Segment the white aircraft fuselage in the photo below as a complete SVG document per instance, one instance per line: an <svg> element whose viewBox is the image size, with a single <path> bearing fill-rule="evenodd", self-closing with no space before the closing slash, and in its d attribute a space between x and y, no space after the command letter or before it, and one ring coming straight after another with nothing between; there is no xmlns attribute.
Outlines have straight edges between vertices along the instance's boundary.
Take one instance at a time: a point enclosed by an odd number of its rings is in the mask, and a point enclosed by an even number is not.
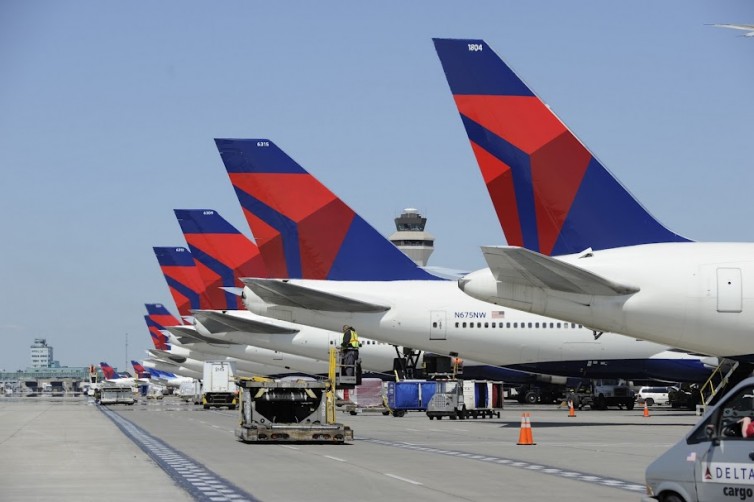
<svg viewBox="0 0 754 502"><path fill-rule="evenodd" d="M267 304L248 287L244 288L245 305L251 311L265 316L327 329L338 329L344 324L351 324L363 335L383 341L442 354L456 353L462 357L489 364L506 366L527 363L553 361L592 361L645 359L655 357L679 358L676 352L666 353L669 347L607 332L597 337L591 329L511 309L503 309L472 298L458 289L456 282L444 281L339 281L289 280L292 284L357 300L389 307L386 312L360 313L314 310L298 307Z"/></svg>

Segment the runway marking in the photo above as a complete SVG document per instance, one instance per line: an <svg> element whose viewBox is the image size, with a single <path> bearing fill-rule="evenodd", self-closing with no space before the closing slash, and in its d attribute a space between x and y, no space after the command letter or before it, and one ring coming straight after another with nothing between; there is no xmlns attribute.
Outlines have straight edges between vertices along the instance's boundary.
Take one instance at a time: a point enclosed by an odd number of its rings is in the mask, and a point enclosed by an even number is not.
<svg viewBox="0 0 754 502"><path fill-rule="evenodd" d="M423 483L392 474L388 473L383 473L387 476L401 481L407 482L411 484L418 485L423 485Z"/></svg>
<svg viewBox="0 0 754 502"><path fill-rule="evenodd" d="M460 451L434 448L407 443L367 438L361 438L357 441L364 441L386 446L412 450L433 454L446 455L465 458L471 460L490 463L537 472L546 475L563 477L586 483L594 484L636 493L645 491L645 486L628 480L621 480L610 477L604 477L584 472L580 472L562 469L554 466L550 466L513 459L482 455ZM403 479L392 475L386 473L387 476Z"/></svg>
<svg viewBox="0 0 754 502"><path fill-rule="evenodd" d="M282 446L284 448L285 448L293 450L297 450L300 448L288 445L279 445Z"/></svg>
<svg viewBox="0 0 754 502"><path fill-rule="evenodd" d="M160 467L183 489L189 493L195 500L203 502L212 501L220 502L239 501L259 502L259 500L208 469L191 458L151 435L125 418L102 406L98 408L130 439L142 450Z"/></svg>
<svg viewBox="0 0 754 502"><path fill-rule="evenodd" d="M347 462L345 461L347 460L336 457L328 455L324 455L325 458L328 458L336 461L343 462Z"/></svg>

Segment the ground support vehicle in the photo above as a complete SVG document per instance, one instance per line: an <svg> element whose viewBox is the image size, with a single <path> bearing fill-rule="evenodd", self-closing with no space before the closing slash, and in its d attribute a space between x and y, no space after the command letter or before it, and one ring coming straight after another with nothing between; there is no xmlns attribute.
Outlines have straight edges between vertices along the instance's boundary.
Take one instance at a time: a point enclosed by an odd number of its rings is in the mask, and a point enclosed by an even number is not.
<svg viewBox="0 0 754 502"><path fill-rule="evenodd" d="M567 400L573 403L574 408L582 409L585 406L590 406L591 409L603 410L610 406L615 406L629 410L633 410L635 403L635 393L626 381L619 379L599 379L582 381L574 391L568 394Z"/></svg>
<svg viewBox="0 0 754 502"><path fill-rule="evenodd" d="M407 411L426 411L430 400L435 393L437 385L437 381L421 380L403 380L394 382L387 382L386 391L386 396L387 406L394 417L403 417Z"/></svg>
<svg viewBox="0 0 754 502"><path fill-rule="evenodd" d="M695 384L682 383L678 386L671 387L668 393L668 398L670 406L675 409L685 409L692 410L696 409L696 406L702 402L700 385Z"/></svg>
<svg viewBox="0 0 754 502"><path fill-rule="evenodd" d="M235 382L236 371L234 363L229 361L205 361L203 370L202 391L202 404L205 410L211 407L220 407L227 406L230 410L235 409L238 403L238 389Z"/></svg>
<svg viewBox="0 0 754 502"><path fill-rule="evenodd" d="M754 378L744 379L714 405L708 408L700 420L685 436L648 466L646 470L647 495L643 498L643 502L660 501L688 502L721 500L751 500L754 496L754 467L752 463L753 437L743 437L743 424L754 418Z"/></svg>
<svg viewBox="0 0 754 502"><path fill-rule="evenodd" d="M238 381L241 391L241 422L235 433L239 440L245 442L305 442L342 443L353 440L353 431L349 427L334 421L334 395L329 382L313 381L261 381L251 378L243 378Z"/></svg>
<svg viewBox="0 0 754 502"><path fill-rule="evenodd" d="M98 403L102 405L121 404L133 405L135 401L133 389L131 386L107 385L104 385L96 391L99 395L96 399Z"/></svg>
<svg viewBox="0 0 754 502"><path fill-rule="evenodd" d="M181 400L195 404L201 404L201 382L197 380L193 380L191 381L186 381L181 383L177 393Z"/></svg>
<svg viewBox="0 0 754 502"><path fill-rule="evenodd" d="M495 416L500 417L500 411L503 407L503 401L504 391L502 382L497 382L481 380L447 380L437 382L436 392L429 401L426 413L430 420L437 418L438 420L446 416L451 419L482 418Z"/></svg>
<svg viewBox="0 0 754 502"><path fill-rule="evenodd" d="M566 386L555 384L524 384L516 387L516 398L519 403L524 404L535 404L537 403L548 404L560 402L566 397Z"/></svg>

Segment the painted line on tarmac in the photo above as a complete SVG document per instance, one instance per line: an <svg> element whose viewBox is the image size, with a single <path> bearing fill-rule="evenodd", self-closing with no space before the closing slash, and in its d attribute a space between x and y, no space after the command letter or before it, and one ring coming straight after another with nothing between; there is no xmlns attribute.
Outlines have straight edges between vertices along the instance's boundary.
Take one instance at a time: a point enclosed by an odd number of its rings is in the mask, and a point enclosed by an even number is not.
<svg viewBox="0 0 754 502"><path fill-rule="evenodd" d="M413 480L396 475L388 473L384 473L385 476L412 484L417 485L423 485L423 483Z"/></svg>
<svg viewBox="0 0 754 502"><path fill-rule="evenodd" d="M166 472L179 486L190 494L195 500L203 502L239 502L244 501L259 502L259 500L208 469L191 458L151 435L131 422L105 407L98 408L130 439Z"/></svg>
<svg viewBox="0 0 754 502"><path fill-rule="evenodd" d="M590 473L567 470L552 466L523 461L516 459L482 455L460 451L429 447L409 443L397 442L368 438L360 438L355 441L363 441L381 445L400 448L438 455L444 455L458 457L538 472L547 475L568 478L573 480L637 493L645 491L645 485L630 481L595 475Z"/></svg>

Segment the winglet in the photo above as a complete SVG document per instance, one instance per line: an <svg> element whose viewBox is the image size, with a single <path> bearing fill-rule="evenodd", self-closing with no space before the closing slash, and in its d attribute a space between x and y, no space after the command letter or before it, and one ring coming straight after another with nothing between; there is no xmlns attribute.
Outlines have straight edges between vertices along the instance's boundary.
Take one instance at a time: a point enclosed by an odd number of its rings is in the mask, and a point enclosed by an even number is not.
<svg viewBox="0 0 754 502"><path fill-rule="evenodd" d="M541 100L524 83L482 39L434 39L434 44L489 193L509 245L523 247L547 255L573 254L587 248L600 249L659 242L682 242L686 239L670 231L651 216Z"/></svg>
<svg viewBox="0 0 754 502"><path fill-rule="evenodd" d="M386 280L439 279L420 268L329 190L268 139L215 139L224 164L271 277L340 280Z"/></svg>

